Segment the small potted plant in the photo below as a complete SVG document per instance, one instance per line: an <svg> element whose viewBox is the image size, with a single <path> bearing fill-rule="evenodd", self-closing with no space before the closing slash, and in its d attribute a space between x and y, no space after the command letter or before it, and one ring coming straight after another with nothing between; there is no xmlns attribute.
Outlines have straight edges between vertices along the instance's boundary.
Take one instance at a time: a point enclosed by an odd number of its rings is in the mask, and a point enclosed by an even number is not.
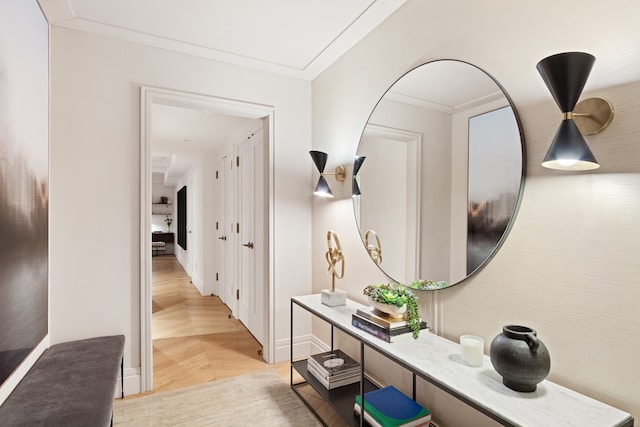
<svg viewBox="0 0 640 427"><path fill-rule="evenodd" d="M374 284L366 287L363 292L368 298L370 303L374 308L396 317L400 317L405 316L407 324L412 331L413 337L417 339L420 331L420 319L417 302L417 297L412 291L401 284Z"/></svg>
<svg viewBox="0 0 640 427"><path fill-rule="evenodd" d="M167 228L170 233L171 225L173 221L171 217L167 216L164 221L167 225Z"/></svg>

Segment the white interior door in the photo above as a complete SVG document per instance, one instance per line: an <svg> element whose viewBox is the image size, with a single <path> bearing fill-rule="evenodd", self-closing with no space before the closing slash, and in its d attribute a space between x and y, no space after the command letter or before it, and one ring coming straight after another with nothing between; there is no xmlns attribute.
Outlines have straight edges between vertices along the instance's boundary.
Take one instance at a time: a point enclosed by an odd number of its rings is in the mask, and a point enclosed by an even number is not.
<svg viewBox="0 0 640 427"><path fill-rule="evenodd" d="M239 146L238 153L239 159L239 207L240 229L239 237L241 245L239 249L239 318L259 342L263 344L267 324L265 316L266 295L265 288L267 282L266 277L265 257L266 249L266 227L265 184L266 178L264 133L260 129Z"/></svg>
<svg viewBox="0 0 640 427"><path fill-rule="evenodd" d="M222 228L222 232L225 237L224 241L224 266L223 270L224 284L223 300L235 316L236 305L234 269L235 263L234 249L235 235L233 228L234 220L234 187L232 171L233 158L230 154L223 159L224 164L222 169L225 177L224 192L224 216Z"/></svg>
<svg viewBox="0 0 640 427"><path fill-rule="evenodd" d="M225 289L226 240L227 241L225 222L226 209L225 206L225 187L226 183L225 164L226 155L218 160L216 166L216 189L215 187L217 201L216 202L216 248L216 278L214 290L214 294L219 296L224 303L226 298Z"/></svg>

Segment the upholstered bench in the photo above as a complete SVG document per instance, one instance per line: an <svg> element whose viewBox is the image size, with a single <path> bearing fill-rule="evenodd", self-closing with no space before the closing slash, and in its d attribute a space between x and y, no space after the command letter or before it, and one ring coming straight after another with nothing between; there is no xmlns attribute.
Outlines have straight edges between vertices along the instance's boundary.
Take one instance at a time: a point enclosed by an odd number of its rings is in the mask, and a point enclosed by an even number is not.
<svg viewBox="0 0 640 427"><path fill-rule="evenodd" d="M113 403L119 376L121 381L121 393L123 397L123 361L125 337L121 335L92 338L53 345L46 350L10 395L0 408L0 426L84 426L109 426L112 422Z"/></svg>

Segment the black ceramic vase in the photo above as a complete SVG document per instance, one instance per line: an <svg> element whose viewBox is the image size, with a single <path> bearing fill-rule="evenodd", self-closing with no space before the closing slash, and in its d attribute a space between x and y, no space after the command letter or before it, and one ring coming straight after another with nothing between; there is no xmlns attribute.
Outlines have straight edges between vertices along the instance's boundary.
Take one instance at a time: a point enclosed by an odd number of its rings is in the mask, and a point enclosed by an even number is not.
<svg viewBox="0 0 640 427"><path fill-rule="evenodd" d="M528 327L515 325L503 326L503 332L494 338L490 347L490 359L497 372L502 376L504 385L514 390L522 392L531 392L535 391L538 383L545 379L550 370L550 356L546 347L537 337L536 331Z"/></svg>

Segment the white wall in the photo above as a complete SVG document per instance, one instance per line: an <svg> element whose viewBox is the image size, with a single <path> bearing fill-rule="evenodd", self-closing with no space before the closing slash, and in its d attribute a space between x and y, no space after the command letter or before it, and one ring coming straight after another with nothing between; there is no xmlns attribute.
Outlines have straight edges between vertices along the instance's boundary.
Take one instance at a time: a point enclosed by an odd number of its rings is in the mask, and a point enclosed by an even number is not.
<svg viewBox="0 0 640 427"><path fill-rule="evenodd" d="M201 233L202 207L202 202L201 185L203 169L202 158L194 161L190 168L178 181L176 186L177 192L186 186L186 218L183 219L186 221L186 250L177 241L177 232L176 236L175 255L193 284L197 287L199 291L202 291L202 280L199 274L201 273L198 267L198 261L202 252L200 233ZM176 211L176 228L178 219Z"/></svg>
<svg viewBox="0 0 640 427"><path fill-rule="evenodd" d="M177 244L177 214L174 214L174 223L171 228L176 233L175 254L185 271L190 277L193 284L204 297L214 293L215 280L215 274L217 270L215 225L216 217L215 203L216 197L214 190L216 165L214 152L203 153L200 158L194 161L190 169L178 182L177 189L187 186L187 218L191 220L187 224L187 251Z"/></svg>
<svg viewBox="0 0 640 427"><path fill-rule="evenodd" d="M50 205L51 209L50 250L51 315L50 330L52 343L104 334L126 334L125 367L134 382L140 362L140 85L155 86L273 106L276 112L273 153L275 202L271 209L275 238L270 242L274 260L276 341L285 349L278 357L286 358L289 333L289 296L310 293L310 190L311 171L308 160L311 132L310 83L303 81L70 30L53 27L51 31L51 167Z"/></svg>
<svg viewBox="0 0 640 427"><path fill-rule="evenodd" d="M639 6L633 1L617 2L615 9L608 3L569 1L512 2L507 0L448 2L411 0L313 82L313 148L329 152L332 164L352 162L362 130L379 97L402 73L428 60L447 58L461 59L477 65L495 77L512 97L522 120L527 147L527 177L522 204L512 232L501 250L486 268L466 282L439 293L444 336L455 341L462 332L484 336L487 349L504 324L517 323L533 327L550 350L552 363L549 379L627 411L640 419L640 402L638 398L640 338L640 261L640 128L636 123L640 110L640 58L637 51L640 29L632 16L639 16ZM600 95L611 100L616 108L616 118L608 130L587 140L602 166L597 172L570 174L545 170L539 165L562 117L535 68L537 62L550 54L579 49L594 54L597 59L583 97ZM338 231L346 259L345 277L337 286L348 291L349 297L365 302L361 292L367 284L385 279L365 253L355 227L349 200L319 201L313 202L313 284L315 292L326 286L323 233L330 228ZM456 410L448 399L430 391L424 394L439 425L480 425L484 422L471 411ZM434 293L419 293L423 317L429 318L428 305Z"/></svg>

